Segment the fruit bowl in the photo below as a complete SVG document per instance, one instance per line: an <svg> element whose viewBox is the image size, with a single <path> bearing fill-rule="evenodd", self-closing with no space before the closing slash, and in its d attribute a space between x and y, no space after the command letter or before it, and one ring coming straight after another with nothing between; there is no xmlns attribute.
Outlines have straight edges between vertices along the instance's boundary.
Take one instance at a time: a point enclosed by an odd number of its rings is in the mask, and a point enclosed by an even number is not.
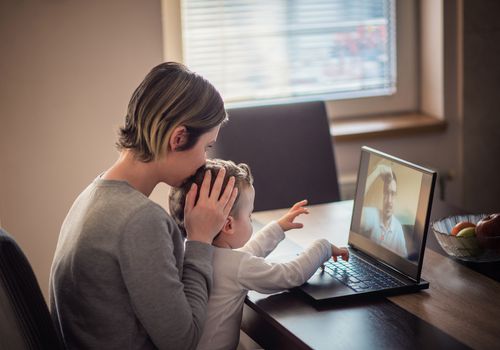
<svg viewBox="0 0 500 350"><path fill-rule="evenodd" d="M453 257L464 261L477 262L487 262L500 261L500 236L478 239L478 236L466 237L457 237L450 234L453 227L458 223L462 221L468 221L475 224L488 214L477 214L475 215L462 215L450 216L433 222L431 226L435 236L440 245L447 254Z"/></svg>

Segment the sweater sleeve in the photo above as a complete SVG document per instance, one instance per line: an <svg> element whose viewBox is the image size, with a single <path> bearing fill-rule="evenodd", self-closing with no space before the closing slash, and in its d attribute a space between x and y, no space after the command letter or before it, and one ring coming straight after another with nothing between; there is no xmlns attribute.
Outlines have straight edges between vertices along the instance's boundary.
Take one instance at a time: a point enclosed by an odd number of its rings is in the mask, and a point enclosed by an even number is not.
<svg viewBox="0 0 500 350"><path fill-rule="evenodd" d="M191 241L186 242L183 265L182 278L177 267L175 247L172 236L175 226L163 215L150 208L136 213L129 221L124 229L119 250L119 261L123 279L135 314L156 347L160 349L195 349L201 336L207 308L209 288L212 282L212 264L213 247L207 244Z"/></svg>
<svg viewBox="0 0 500 350"><path fill-rule="evenodd" d="M285 237L284 232L280 226L276 221L272 221L272 222L265 226L261 230L254 234L254 237L245 244L242 248L237 250L248 253L254 256L264 258L268 256Z"/></svg>
<svg viewBox="0 0 500 350"><path fill-rule="evenodd" d="M245 254L240 263L238 273L238 280L243 289L252 290L262 293L273 293L301 285L307 281L316 271L321 265L331 257L331 244L325 239L321 239L316 241L297 257L290 261L285 263L271 263L260 257L256 257L249 254Z"/></svg>

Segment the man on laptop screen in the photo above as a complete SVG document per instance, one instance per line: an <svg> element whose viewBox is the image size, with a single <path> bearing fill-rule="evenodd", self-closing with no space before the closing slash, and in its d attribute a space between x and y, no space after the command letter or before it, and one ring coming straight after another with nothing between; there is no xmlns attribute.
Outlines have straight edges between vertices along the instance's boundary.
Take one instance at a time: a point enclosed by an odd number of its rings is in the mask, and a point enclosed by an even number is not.
<svg viewBox="0 0 500 350"><path fill-rule="evenodd" d="M367 147L362 147L348 243L350 251L350 261L333 264L327 262L324 269L316 274L298 289L318 301L339 300L367 295L391 295L416 291L427 288L430 284L420 278L425 248L426 237L436 176L434 171Z"/></svg>
<svg viewBox="0 0 500 350"><path fill-rule="evenodd" d="M369 175L366 181L360 228L361 233L378 244L405 258L415 259L414 245L411 238L413 234L420 191L420 186L414 186L421 183L422 174L397 164L391 164L372 155L368 168Z"/></svg>

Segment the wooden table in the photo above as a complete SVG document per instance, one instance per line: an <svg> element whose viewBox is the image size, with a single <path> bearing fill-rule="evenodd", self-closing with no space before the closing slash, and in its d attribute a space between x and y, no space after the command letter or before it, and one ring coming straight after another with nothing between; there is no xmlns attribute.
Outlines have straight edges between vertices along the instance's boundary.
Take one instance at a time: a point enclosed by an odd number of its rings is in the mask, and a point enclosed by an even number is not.
<svg viewBox="0 0 500 350"><path fill-rule="evenodd" d="M246 301L242 326L243 330L267 349L330 349L334 348L365 349L475 348L488 349L500 349L500 263L467 264L448 257L440 248L431 230L429 230L423 268L422 277L431 283L429 289L416 293L385 298L381 298L317 307L308 298L293 292L285 292L269 296L250 291ZM340 202L309 206L310 215L300 217L305 229L289 231L286 239L273 254L286 254L287 245L297 244L303 247L318 238L326 238L338 246L346 245L353 201ZM435 200L431 220L461 212L456 208ZM262 224L278 218L285 213L284 209L254 213L254 220Z"/></svg>

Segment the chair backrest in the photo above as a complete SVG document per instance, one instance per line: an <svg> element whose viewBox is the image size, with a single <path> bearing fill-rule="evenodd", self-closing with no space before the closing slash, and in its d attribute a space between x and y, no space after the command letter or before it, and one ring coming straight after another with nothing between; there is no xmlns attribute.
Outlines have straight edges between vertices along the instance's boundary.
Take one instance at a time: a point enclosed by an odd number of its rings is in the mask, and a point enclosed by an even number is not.
<svg viewBox="0 0 500 350"><path fill-rule="evenodd" d="M317 204L340 200L333 146L324 102L308 102L283 105L274 105L232 109L228 109L229 123L222 128L212 155L216 157L246 163L250 166L254 177L255 194L255 211L285 208L302 199L308 199L310 204Z"/></svg>
<svg viewBox="0 0 500 350"><path fill-rule="evenodd" d="M55 328L46 303L30 264L22 251L13 238L0 228L0 349L63 349L63 344Z"/></svg>

